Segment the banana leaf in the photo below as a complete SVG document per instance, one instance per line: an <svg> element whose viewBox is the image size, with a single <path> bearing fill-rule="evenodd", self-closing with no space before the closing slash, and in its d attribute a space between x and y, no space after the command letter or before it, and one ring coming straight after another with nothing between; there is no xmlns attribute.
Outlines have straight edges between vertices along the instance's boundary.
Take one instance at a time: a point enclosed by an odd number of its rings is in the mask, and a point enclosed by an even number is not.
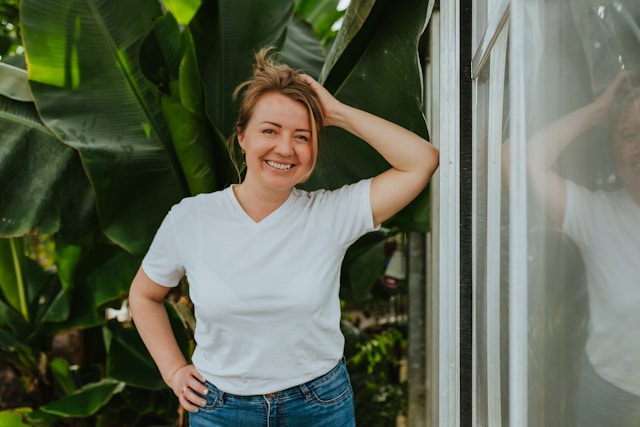
<svg viewBox="0 0 640 427"><path fill-rule="evenodd" d="M422 110L423 105L421 69L417 53L419 40L425 28L431 6L429 0L406 2L393 2L389 0L378 0L375 4L371 1L353 2L345 15L345 22L328 55L321 77L325 86L339 99L349 104L385 118L411 130L428 139L428 132ZM308 188L334 188L355 180L376 175L389 167L385 160L365 143L353 136L337 128L327 128L323 139L317 169L307 184ZM428 194L427 188L409 206L385 223L388 228L396 227L403 231L427 231L429 227Z"/></svg>
<svg viewBox="0 0 640 427"><path fill-rule="evenodd" d="M95 193L102 229L107 236L132 253L140 253L146 248L159 222L172 203L188 193L186 184L171 144L155 88L142 75L138 61L140 44L153 28L154 20L163 15L156 0L129 1L125 0L80 1L72 0L23 0L21 12L24 42L28 65L28 76L38 111L47 127L61 140L79 151Z"/></svg>
<svg viewBox="0 0 640 427"><path fill-rule="evenodd" d="M125 386L123 383L108 378L98 382L87 385L78 390L72 394L61 399L47 404L39 408L39 411L63 418L84 418L94 414L106 404L115 395L121 392Z"/></svg>
<svg viewBox="0 0 640 427"><path fill-rule="evenodd" d="M49 129L45 127L39 117L32 98L25 70L5 64L0 64L0 127L3 137L0 144L0 201L0 237L14 237L23 235L37 229L41 233L58 232L60 240L88 243L100 234L98 224L94 197L78 156L74 150L58 141Z"/></svg>

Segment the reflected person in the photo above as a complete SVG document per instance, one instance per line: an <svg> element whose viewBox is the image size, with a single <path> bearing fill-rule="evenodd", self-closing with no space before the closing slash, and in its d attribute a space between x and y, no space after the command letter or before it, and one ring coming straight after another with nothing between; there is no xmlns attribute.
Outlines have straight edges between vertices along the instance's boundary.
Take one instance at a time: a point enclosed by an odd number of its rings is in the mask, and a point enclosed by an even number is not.
<svg viewBox="0 0 640 427"><path fill-rule="evenodd" d="M544 206L545 211L557 227L572 239L579 249L585 265L589 300L589 332L577 395L577 414L579 427L607 426L640 427L640 87L632 87L638 72L625 71L618 74L603 93L592 102L556 120L536 133L527 145L528 174L534 192ZM551 169L554 163L565 149L593 126L608 126L617 175L621 187L613 191L591 190L564 178Z"/></svg>

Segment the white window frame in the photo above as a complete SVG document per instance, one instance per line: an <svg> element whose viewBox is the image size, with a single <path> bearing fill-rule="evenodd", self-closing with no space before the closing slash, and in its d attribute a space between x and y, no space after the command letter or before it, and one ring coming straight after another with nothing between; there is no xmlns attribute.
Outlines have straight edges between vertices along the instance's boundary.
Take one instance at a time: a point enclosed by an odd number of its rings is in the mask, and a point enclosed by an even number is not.
<svg viewBox="0 0 640 427"><path fill-rule="evenodd" d="M432 291L428 294L432 323L428 335L434 339L428 346L427 357L427 370L429 395L428 416L431 425L460 427L460 246L460 155L459 151L460 101L459 89L460 85L460 55L459 6L458 1L440 2L440 11L434 11L429 24L431 41L431 62L433 81L431 103L432 142L440 151L440 165L431 183L433 220L431 275Z"/></svg>
<svg viewBox="0 0 640 427"><path fill-rule="evenodd" d="M527 315L527 254L526 145L524 106L525 86L523 64L525 48L524 19L524 0L503 0L490 3L487 27L477 46L472 63L472 76L475 88L477 79L484 67L489 67L489 100L487 158L487 200L486 277L487 291L486 306L482 308L487 314L486 334L487 352L487 366L474 366L474 373L479 369L487 370L486 394L487 408L483 408L489 426L502 426L501 405L509 405L509 425L527 427L527 376L528 368ZM509 58L510 95L509 208L509 331L502 331L500 323L500 211L502 119L502 106L504 94L504 73L507 54ZM509 333L509 396L502 396L500 390L500 365L500 339L501 335ZM477 389L474 383L474 425L478 425L477 421L476 395ZM478 125L475 120L478 105L474 102L474 128ZM474 246L478 238L474 221ZM478 195L474 181L474 202ZM509 49L507 53L507 36L509 32ZM474 129L474 144L478 138ZM474 326L474 339L477 332Z"/></svg>

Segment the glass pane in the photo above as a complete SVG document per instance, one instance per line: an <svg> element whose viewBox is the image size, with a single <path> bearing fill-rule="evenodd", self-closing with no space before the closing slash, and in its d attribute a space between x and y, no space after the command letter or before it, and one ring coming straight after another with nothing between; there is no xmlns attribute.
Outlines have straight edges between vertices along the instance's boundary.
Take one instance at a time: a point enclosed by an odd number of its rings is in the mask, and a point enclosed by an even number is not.
<svg viewBox="0 0 640 427"><path fill-rule="evenodd" d="M527 115L527 155L529 187L528 235L529 345L528 406L529 426L639 426L640 421L640 79L637 72L627 71L640 65L640 3L636 0L537 0L526 1L531 27L513 30L526 32L528 41L525 68L528 72L525 99Z"/></svg>
<svg viewBox="0 0 640 427"><path fill-rule="evenodd" d="M509 206L508 191L509 173L508 168L509 126L510 122L509 117L509 66L507 54L505 66L505 75L502 83L504 87L503 96L501 130L499 134L501 144L500 149L500 157L502 161L501 194L499 210L500 214L500 238L499 267L500 275L499 302L500 306L499 313L500 334L499 343L500 364L501 412L502 426L509 426L509 407L508 403L509 391L509 305L509 232Z"/></svg>
<svg viewBox="0 0 640 427"><path fill-rule="evenodd" d="M487 28L488 20L487 14L488 14L489 0L479 0L474 3L474 32L473 30L474 42L473 51L474 51L480 46L478 46Z"/></svg>
<svg viewBox="0 0 640 427"><path fill-rule="evenodd" d="M475 295L474 299L475 367L475 390L476 424L483 427L488 425L488 397L487 318L487 291L486 274L487 252L487 191L488 183L487 164L488 142L489 96L489 67L485 67L476 82L476 110L474 119L476 128L475 137L474 164L474 207L473 211L474 229L474 287Z"/></svg>

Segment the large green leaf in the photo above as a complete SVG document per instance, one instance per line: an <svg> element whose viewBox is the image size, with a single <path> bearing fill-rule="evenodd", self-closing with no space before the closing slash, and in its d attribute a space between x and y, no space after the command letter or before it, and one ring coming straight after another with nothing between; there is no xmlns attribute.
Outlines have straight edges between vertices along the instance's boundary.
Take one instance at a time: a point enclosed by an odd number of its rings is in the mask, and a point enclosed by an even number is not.
<svg viewBox="0 0 640 427"><path fill-rule="evenodd" d="M94 198L77 153L71 148L60 143L44 125L39 118L29 91L26 71L4 64L0 64L0 130L3 136L0 142L0 198L3 202L0 206L0 236L6 237L23 235L36 229L43 233L60 231L62 239L74 241L87 241L92 239L98 229Z"/></svg>
<svg viewBox="0 0 640 427"><path fill-rule="evenodd" d="M135 329L127 328L116 322L109 322L104 329L108 351L107 373L109 377L120 380L131 386L148 390L163 390L167 387L142 340ZM179 346L187 361L191 350L191 343L179 315L171 304L164 304L167 309L171 326Z"/></svg>
<svg viewBox="0 0 640 427"><path fill-rule="evenodd" d="M140 44L153 27L153 21L162 14L157 0L130 1L126 0L23 0L21 9L24 43L29 66L28 71L36 105L46 125L64 142L79 150L96 195L101 224L106 235L131 252L140 254L148 245L154 232L170 205L188 192L168 134L156 92L140 72L138 57Z"/></svg>
<svg viewBox="0 0 640 427"><path fill-rule="evenodd" d="M327 78L327 74L334 69L337 61L341 59L347 47L351 44L355 37L361 30L377 0L354 0L350 2L346 15L345 13L341 27L332 45L323 68L320 80L330 91L334 92L336 88L328 85ZM360 41L357 48L353 49L352 57L345 56L343 62L348 61L354 64L359 56L358 51L366 46L366 42L367 38L365 34L361 34Z"/></svg>
<svg viewBox="0 0 640 427"><path fill-rule="evenodd" d="M379 0L370 8L370 1L353 2L345 17L345 22L327 59L323 73L326 77L324 84L342 101L387 119L409 129L426 138L428 134L422 110L422 90L421 69L417 54L419 40L426 25L429 0L395 3L388 0ZM376 175L389 167L386 161L364 142L337 128L327 128L323 139L317 169L307 184L309 188L325 187L333 188L355 180ZM397 227L405 231L426 231L428 227L428 193L426 189L415 201L385 224L389 227Z"/></svg>
<svg viewBox="0 0 640 427"><path fill-rule="evenodd" d="M110 401L113 396L121 392L126 384L110 379L105 379L99 382L87 385L68 396L42 406L40 410L49 414L62 417L74 417L78 418L83 417L87 417L94 414Z"/></svg>
<svg viewBox="0 0 640 427"><path fill-rule="evenodd" d="M286 41L283 50L281 61L288 64L293 68L301 70L317 79L319 77L325 58L325 52L323 47L320 42L316 37L310 24L302 20L298 16L294 16L289 24Z"/></svg>
<svg viewBox="0 0 640 427"><path fill-rule="evenodd" d="M104 330L108 351L107 375L112 378L123 381L127 384L139 388L150 390L161 390L167 388L147 349L135 329L122 327L122 325L112 322L107 325Z"/></svg>
<svg viewBox="0 0 640 427"><path fill-rule="evenodd" d="M67 287L74 291L69 295L73 309L66 321L59 324L59 328L70 328L79 327L86 328L105 324L104 307L120 307L122 302L126 297L131 282L139 265L139 258L133 256L116 245L102 244L97 244L87 248L66 246L56 253L60 257L64 251L62 276Z"/></svg>
<svg viewBox="0 0 640 427"><path fill-rule="evenodd" d="M162 110L166 120L176 154L184 175L190 194L196 194L218 190L223 185L231 182L229 159L223 137L218 137L207 121L204 109L203 89L199 73L193 42L188 27L183 32L172 15L168 14L157 20L153 31L146 39L141 48L141 64L146 77L155 83L160 93Z"/></svg>

